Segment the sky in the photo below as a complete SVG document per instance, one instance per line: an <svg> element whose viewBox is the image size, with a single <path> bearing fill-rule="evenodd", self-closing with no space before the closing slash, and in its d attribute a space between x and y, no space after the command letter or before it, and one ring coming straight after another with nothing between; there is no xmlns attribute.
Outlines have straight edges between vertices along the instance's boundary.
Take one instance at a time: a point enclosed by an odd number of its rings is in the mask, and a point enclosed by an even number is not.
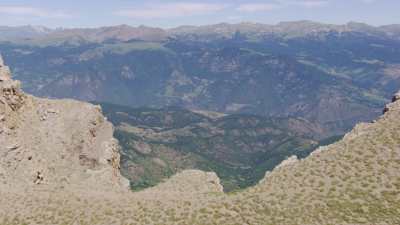
<svg viewBox="0 0 400 225"><path fill-rule="evenodd" d="M182 25L204 25L225 22L229 23L254 22L273 24L284 21L309 20L326 23L343 24L351 21L367 23L373 25L400 24L400 0L222 0L218 1L204 0L149 0L143 1L131 0L5 0L0 0L0 25L12 26L29 25L40 25L53 28L60 27L70 28L75 27L95 27L125 24L135 26L141 25L166 28L176 27Z"/></svg>

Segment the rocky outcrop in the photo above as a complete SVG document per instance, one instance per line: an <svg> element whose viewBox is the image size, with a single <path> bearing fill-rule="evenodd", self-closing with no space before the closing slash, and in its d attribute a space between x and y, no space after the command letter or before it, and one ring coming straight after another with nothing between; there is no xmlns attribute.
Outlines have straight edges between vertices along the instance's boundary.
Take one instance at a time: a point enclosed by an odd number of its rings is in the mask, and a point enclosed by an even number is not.
<svg viewBox="0 0 400 225"><path fill-rule="evenodd" d="M1 56L0 57L0 81L7 81L11 79L11 74L9 68L10 67L5 66L4 62Z"/></svg>
<svg viewBox="0 0 400 225"><path fill-rule="evenodd" d="M392 103L398 102L396 101L400 100L400 91L398 92L392 97L392 101L391 103L386 105L383 111L384 114L388 112L391 108L394 108L394 104Z"/></svg>
<svg viewBox="0 0 400 225"><path fill-rule="evenodd" d="M393 96L392 101L393 102L400 100L400 91L398 92Z"/></svg>
<svg viewBox="0 0 400 225"><path fill-rule="evenodd" d="M118 143L113 137L113 127L103 116L100 107L81 102L69 100L56 100L42 99L27 95L20 89L20 83L11 79L10 71L0 58L0 187L5 186L9 188L25 188L34 187L60 189L68 187L80 189L99 190L115 189L120 190L128 189L128 181L120 175L119 168L120 157Z"/></svg>
<svg viewBox="0 0 400 225"><path fill-rule="evenodd" d="M152 188L145 190L145 192L156 194L158 193L162 195L168 194L171 195L175 194L179 195L188 194L194 195L192 194L218 193L223 193L223 188L217 175L213 172L206 172L198 170L185 170L173 176L164 182Z"/></svg>
<svg viewBox="0 0 400 225"><path fill-rule="evenodd" d="M19 81L15 81L11 79L11 73L9 67L5 65L3 60L1 56L0 57L0 80L1 90L0 103L7 105L10 109L14 111L20 108L24 101L25 96L20 89L20 83Z"/></svg>

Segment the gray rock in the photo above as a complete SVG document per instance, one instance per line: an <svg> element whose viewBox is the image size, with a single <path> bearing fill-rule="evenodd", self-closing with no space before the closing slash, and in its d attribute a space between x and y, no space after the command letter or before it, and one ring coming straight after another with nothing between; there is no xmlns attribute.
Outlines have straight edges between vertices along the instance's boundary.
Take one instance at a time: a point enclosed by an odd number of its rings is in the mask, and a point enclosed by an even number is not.
<svg viewBox="0 0 400 225"><path fill-rule="evenodd" d="M393 102L398 101L400 98L400 91L398 92L393 96L392 101Z"/></svg>
<svg viewBox="0 0 400 225"><path fill-rule="evenodd" d="M112 124L102 119L103 116L98 108L88 103L70 100L53 100L37 98L26 94L21 90L19 81L13 81L1 59L1 69L2 75L7 75L7 79L2 79L0 83L0 98L3 102L0 106L0 114L3 118L0 129L4 130L0 135L0 151L3 155L0 159L0 167L4 168L8 185L13 188L28 188L38 184L43 188L57 189L62 187L71 189L88 190L100 190L107 191L112 190L125 191L129 190L129 181L120 174L120 158L118 142L113 138L113 129ZM0 192L2 187L0 181Z"/></svg>

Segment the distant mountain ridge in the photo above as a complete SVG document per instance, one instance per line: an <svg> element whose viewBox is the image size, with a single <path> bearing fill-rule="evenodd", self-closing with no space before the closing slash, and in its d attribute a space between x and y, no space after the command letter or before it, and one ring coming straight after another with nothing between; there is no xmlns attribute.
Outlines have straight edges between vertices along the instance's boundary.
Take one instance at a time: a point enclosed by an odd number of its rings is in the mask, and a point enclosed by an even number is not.
<svg viewBox="0 0 400 225"><path fill-rule="evenodd" d="M49 34L55 30L41 26L32 26L28 25L26 26L13 27L5 26L0 26L0 41L11 41L21 39L28 39L39 38Z"/></svg>
<svg viewBox="0 0 400 225"><path fill-rule="evenodd" d="M90 42L101 42L109 40L127 41L132 40L155 41L162 41L166 39L192 35L204 38L229 38L233 36L238 32L248 35L254 35L259 38L271 36L288 38L292 38L334 32L340 33L359 32L375 36L383 35L383 36L399 40L400 29L398 24L376 26L372 26L364 23L352 22L342 25L328 24L304 20L302 21L281 22L275 25L264 24L260 23L244 22L235 24L223 23L210 25L196 26L181 26L167 29L144 26L135 27L127 25L121 25L93 28L59 28L53 29L42 26L24 26L14 27L0 26L0 41L46 41L54 41L67 40L71 38L75 39L79 39Z"/></svg>

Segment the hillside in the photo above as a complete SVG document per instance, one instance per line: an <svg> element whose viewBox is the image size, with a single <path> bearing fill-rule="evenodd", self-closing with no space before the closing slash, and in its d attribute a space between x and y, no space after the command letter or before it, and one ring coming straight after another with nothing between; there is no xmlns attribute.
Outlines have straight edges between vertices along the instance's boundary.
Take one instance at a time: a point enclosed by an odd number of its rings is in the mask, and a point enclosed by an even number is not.
<svg viewBox="0 0 400 225"><path fill-rule="evenodd" d="M261 179L267 170L271 170L282 161L288 157L295 155L301 158L305 157L321 143L328 143L334 140L320 140L319 138L324 135L324 130L320 127L305 120L297 118L276 118L246 115L229 115L206 112L191 111L174 107L158 109L146 108L132 108L109 104L101 104L104 114L116 127L115 136L119 141L122 147L121 168L123 175L130 179L133 190L152 186L178 172L187 169L197 169L216 172L220 178L225 191L229 191L253 185Z"/></svg>
<svg viewBox="0 0 400 225"><path fill-rule="evenodd" d="M254 187L236 193L222 194L218 179L215 174L196 171L186 171L178 174L159 186L136 193L121 193L110 190L102 193L96 193L89 189L74 190L53 188L32 193L29 187L24 193L16 189L0 189L0 212L2 224L131 224L275 224L341 224L345 225L364 224L398 224L400 220L398 213L400 209L399 201L400 193L400 153L399 146L400 124L398 119L400 115L400 96L396 95L391 103L384 109L385 114L373 122L359 124L341 140L331 145L321 148L310 156L299 161L294 158L286 161L265 176L264 180ZM41 131L46 132L49 128L43 127ZM11 202L14 207L5 207ZM17 174L17 178L23 175Z"/></svg>

